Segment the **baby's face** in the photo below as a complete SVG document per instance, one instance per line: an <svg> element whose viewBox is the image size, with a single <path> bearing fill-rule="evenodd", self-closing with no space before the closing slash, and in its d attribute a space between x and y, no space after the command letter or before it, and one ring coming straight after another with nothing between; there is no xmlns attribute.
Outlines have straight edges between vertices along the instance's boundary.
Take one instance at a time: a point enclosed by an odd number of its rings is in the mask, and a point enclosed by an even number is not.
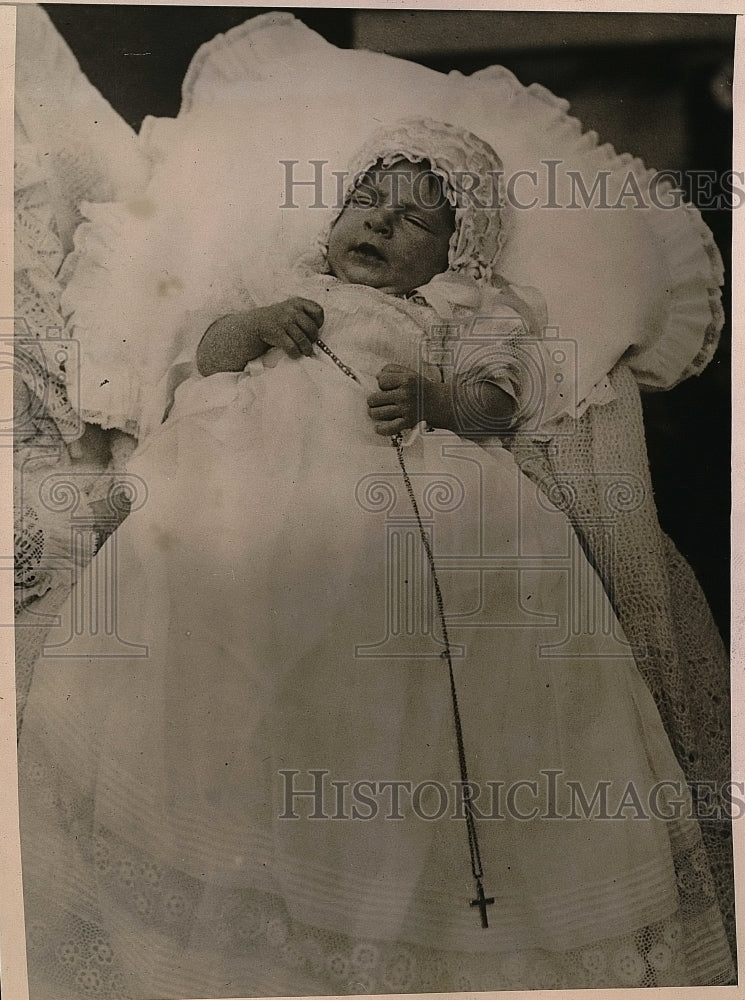
<svg viewBox="0 0 745 1000"><path fill-rule="evenodd" d="M328 261L331 273L344 282L367 285L393 294L405 294L426 283L437 274L447 270L449 241L454 229L454 212L443 196L439 180L423 165L401 160L387 168L374 168L362 179L332 229L329 240Z"/></svg>

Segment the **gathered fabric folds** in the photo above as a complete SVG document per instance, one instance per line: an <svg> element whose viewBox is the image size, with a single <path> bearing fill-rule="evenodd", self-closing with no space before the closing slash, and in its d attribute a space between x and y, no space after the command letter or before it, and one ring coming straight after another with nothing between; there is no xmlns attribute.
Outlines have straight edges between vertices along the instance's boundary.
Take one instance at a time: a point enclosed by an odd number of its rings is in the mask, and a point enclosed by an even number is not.
<svg viewBox="0 0 745 1000"><path fill-rule="evenodd" d="M513 989L714 985L732 982L734 944L726 658L703 595L685 562L659 528L649 479L637 385L660 390L701 371L712 357L722 324L720 257L696 210L681 205L640 212L499 211L489 292L437 277L407 301L290 267L322 223L301 170L302 209L281 213L288 182L276 164L325 162L324 201L332 205L338 167L378 123L416 114L459 123L495 146L507 174L561 160L555 190L541 171L536 197L565 203L571 170L587 179L607 171L611 202L630 178L647 195L655 178L639 161L598 143L547 90L523 86L504 68L448 76L380 54L336 49L286 13L263 15L208 43L191 63L177 119L148 120L137 137L89 84L41 7L20 8L16 108L16 310L31 363L15 384L18 411L33 418L16 437L19 785L28 966L31 1000L98 1000ZM488 926L482 926L472 868L443 632L427 556L394 448L374 431L364 403L382 365L394 362L448 382L458 367L453 358L484 347L471 320L486 310L491 341L478 375L503 387L531 417L505 435L474 442L420 425L406 436L401 450L442 589L476 818ZM51 469L70 472L82 419L140 439L126 475L138 490L133 512L100 549L71 547L77 526L34 503ZM217 315L301 294L323 305L323 340L359 378L354 383L323 353L293 361L274 349L235 374L193 377L197 339ZM81 509L110 476L78 465ZM715 789L704 815L688 786ZM536 362L535 394L522 376Z"/></svg>
<svg viewBox="0 0 745 1000"><path fill-rule="evenodd" d="M621 627L564 514L520 471L508 450L419 427L403 443L404 460L434 554L447 615L487 896L493 899L484 929L476 908L443 643L427 564L393 447L374 432L363 401L382 363L416 364L433 315L427 307L319 276L309 292L325 308L324 340L360 378L355 384L327 357L266 359L247 372L186 380L178 389L169 419L136 453L129 467L147 486L147 497L86 568L35 669L20 742L22 840L31 997L174 997L514 988L715 984L729 981L733 970L712 878L683 777ZM74 625L80 606L105 599L116 579L115 626L95 635Z"/></svg>

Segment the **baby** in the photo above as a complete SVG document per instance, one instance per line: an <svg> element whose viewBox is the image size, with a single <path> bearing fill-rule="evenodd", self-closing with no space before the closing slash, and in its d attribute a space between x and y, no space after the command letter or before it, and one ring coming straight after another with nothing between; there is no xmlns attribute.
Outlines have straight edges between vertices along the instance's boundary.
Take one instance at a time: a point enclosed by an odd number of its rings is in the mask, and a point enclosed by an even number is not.
<svg viewBox="0 0 745 1000"><path fill-rule="evenodd" d="M128 517L87 569L94 586L116 549L118 629L128 644L112 657L105 634L74 633L74 615L85 581L61 611L65 653L41 657L34 670L19 748L20 801L31 995L82 997L93 967L106 997L198 996L251 996L709 984L730 979L731 962L697 825L687 814L630 813L627 786L642 804L685 782L614 613L561 512L539 495L505 448L481 449L465 440L523 420L532 390L519 367L519 340L540 331L540 308L494 273L501 247L499 198L482 189L478 205L456 186L466 170L498 190L499 158L480 138L450 126L417 120L376 135L359 158L342 212L299 267L290 299L223 317L208 328L197 351L200 376L179 384L170 414L139 446L129 469L147 484L147 502ZM457 797L438 811L429 791L459 789L467 749L469 779L482 791L474 831L464 825ZM590 597L575 626L568 585L586 579ZM613 814L577 809L576 788L593 803L604 789ZM457 709L442 650L456 647ZM412 528L412 499L421 513L422 533ZM415 428L394 450L385 438ZM471 334L481 317L488 320L481 342ZM422 556L431 553L441 591ZM679 895L675 880L701 890ZM439 431L419 434L422 420Z"/></svg>
<svg viewBox="0 0 745 1000"><path fill-rule="evenodd" d="M341 282L364 285L404 299L448 269L449 248L455 231L455 210L445 196L441 182L428 164L401 157L389 166L377 164L360 179L330 231L327 252L328 272ZM494 423L509 424L515 413L515 398L493 380L461 377L449 383L436 381L400 364L387 364L377 375L378 390L367 397L368 412L378 434L392 436L415 426L419 421L466 436L486 429L475 424L471 414L485 412ZM271 347L280 348L292 358L313 355L313 346L324 323L324 311L316 301L296 296L270 306L223 316L208 328L197 350L197 368L204 377L220 371L239 371Z"/></svg>

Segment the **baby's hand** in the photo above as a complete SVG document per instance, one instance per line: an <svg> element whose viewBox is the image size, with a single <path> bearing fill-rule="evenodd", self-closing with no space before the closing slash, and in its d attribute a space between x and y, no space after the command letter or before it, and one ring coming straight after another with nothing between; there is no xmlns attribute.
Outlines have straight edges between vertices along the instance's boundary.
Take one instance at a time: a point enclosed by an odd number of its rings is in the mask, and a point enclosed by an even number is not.
<svg viewBox="0 0 745 1000"><path fill-rule="evenodd" d="M389 363L377 375L380 391L371 394L367 399L369 415L374 422L376 433L392 436L413 427L422 420L431 428L442 428L463 437L477 439L497 433L496 427L510 427L515 411L515 401L505 390L487 380L478 379L471 381L464 379L455 384L435 382L410 369Z"/></svg>
<svg viewBox="0 0 745 1000"><path fill-rule="evenodd" d="M425 380L415 371L396 364L388 364L379 372L377 379L380 391L369 394L367 401L369 415L375 424L375 432L381 435L391 436L413 427L419 422Z"/></svg>
<svg viewBox="0 0 745 1000"><path fill-rule="evenodd" d="M313 343L317 338L324 321L323 309L314 301L298 297L293 297L273 305L258 308L251 313L251 320L255 333L264 344L282 349L293 359L301 355L313 356Z"/></svg>
<svg viewBox="0 0 745 1000"><path fill-rule="evenodd" d="M295 297L270 306L255 308L249 311L228 314L214 321L203 335L196 352L197 371L205 378L218 372L242 372L249 362L265 353L269 346L281 348L292 358L313 354L313 344L324 321L323 309L311 300Z"/></svg>

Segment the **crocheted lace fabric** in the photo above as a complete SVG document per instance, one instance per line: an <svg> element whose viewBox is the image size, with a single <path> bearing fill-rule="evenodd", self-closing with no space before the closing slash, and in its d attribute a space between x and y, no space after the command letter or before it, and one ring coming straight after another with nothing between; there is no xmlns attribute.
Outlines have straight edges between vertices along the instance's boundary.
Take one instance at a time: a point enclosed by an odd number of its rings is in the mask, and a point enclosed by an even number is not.
<svg viewBox="0 0 745 1000"><path fill-rule="evenodd" d="M510 891L508 874L496 875L494 891L502 896L490 920L490 937L481 932L466 905L451 911L451 900L460 893L439 890L447 917L442 923L433 917L426 891L401 908L400 886L421 877L417 866L430 852L403 848L397 832L390 829L366 833L364 824L333 830L306 824L291 827L273 822L261 840L266 815L276 815L272 796L267 794L260 761L293 761L302 747L324 761L334 745L341 748L342 758L351 751L378 773L391 774L380 737L398 762L413 753L419 760L427 754L420 727L424 713L424 732L429 736L434 721L442 721L441 706L432 715L416 695L421 683L411 678L412 666L384 674L374 670L356 671L356 698L349 698L347 685L336 691L334 704L329 678L338 677L334 657L347 662L337 634L328 635L326 615L308 617L302 639L307 643L310 627L319 629L310 646L310 662L315 666L315 688L307 676L307 661L302 656L296 673L284 686L290 699L280 696L275 711L251 719L241 707L240 692L233 691L232 710L219 676L229 674L228 661L234 661L239 677L253 676L257 655L264 660L279 641L287 644L288 661L303 648L297 634L260 626L270 615L246 619L238 600L238 616L248 624L245 639L229 627L216 630L236 651L235 659L220 643L202 632L198 620L204 608L203 596L197 592L193 614L171 587L181 582L191 593L196 589L187 568L194 565L195 553L177 542L168 546L170 552L184 553L184 574L166 572L167 582L162 579L150 540L164 537L160 532L139 531L133 520L122 528L119 544L122 590L133 612L121 618L122 634L135 638L132 628L142 618L136 602L143 596L152 618L145 631L152 654L137 667L118 660L92 667L84 655L70 674L63 661L41 664L26 716L20 749L21 759L26 911L32 931L30 950L33 996L78 996L85 990L94 995L165 996L316 992L337 993L387 989L407 991L448 987L475 988L587 985L672 985L722 982L732 974L714 887L697 825L682 819L665 825L663 851L653 853L649 866L640 863L641 848L608 852L607 864L628 859L634 877L621 876L623 891L609 890L615 905L598 905L595 888L606 901L602 888L618 881L602 872L599 884L584 882L577 892L576 873L583 870L581 844L571 842L584 836L576 827L551 828L543 823L522 826L509 847L505 837L506 865L524 865L515 884L521 891ZM221 384L226 390L222 401L202 382L182 387L173 417L141 450L139 470L150 485L150 502L144 513L159 505L167 523L185 524L187 540L199 536L189 515L191 506L206 511L207 545L202 547L210 571L216 569L211 519L219 505L187 491L172 479L172 462L197 490L187 462L204 471L205 451L198 443L199 421L190 421L189 413L201 414L218 440L233 440L231 470L236 468L244 427L247 400L240 401L240 392L279 392L286 401L290 396L279 377L297 378L299 369L285 358L278 361L277 370L256 376L226 375L215 383L219 395ZM349 285L330 288L324 303L331 338L351 326L348 343L356 370L372 379L379 363L370 343L360 344L360 327L372 341L383 332L371 333L373 313L384 307L395 344L406 340L414 353L419 339L404 321L403 310L427 311L403 301ZM564 747L571 748L575 731L581 747L586 730L629 732L635 718L654 708L632 663L627 662L628 680L638 686L639 698L630 712L623 696L628 690L612 688L621 696L602 702L605 707L595 720L587 707L576 715L576 726L562 733ZM335 549L329 535L331 579L343 582L338 603L323 602L329 619L335 620L337 607L355 613L361 602L348 600L348 561L355 567L363 544L366 567L374 561L378 532L365 532L366 540L350 531L356 543ZM239 497L245 502L248 477L242 470L260 467L269 475L273 455L279 455L279 467L284 469L289 446L275 449L281 433L298 434L298 421L292 418L283 428L276 420L277 407L267 407L267 463L253 453L237 477ZM342 437L320 409L321 418L309 424L314 446L324 459L309 466L320 479L327 475ZM509 639L503 636L501 644L503 683L510 672L522 687L526 676L543 688L544 673L532 669L531 651L509 653ZM471 733L472 760L489 760L488 748L500 730L498 697L492 693L487 725ZM218 613L233 621L237 608L231 599L241 594L227 560L219 560L220 572L227 581L227 590L219 590L211 624ZM663 746L670 752L655 712L655 722L633 746L640 760L654 762ZM370 703L419 706L404 715L404 725L397 733L368 711ZM329 366L331 413L340 413L340 391L350 390L346 405L357 407L357 388ZM372 839L393 834L396 853L386 852L383 862L353 845L359 837ZM321 519L308 515L316 534L309 547L315 574L310 585L314 601L319 580L329 579L320 565L317 540ZM485 703L493 642L487 635L488 654L477 656L485 674L471 688L470 698ZM185 504L174 510L173 496L157 498L157 477L146 473L148 454L151 468L161 470ZM563 661L556 666L549 688L561 687L570 672L579 674L583 693L587 667ZM242 759L229 755L214 758L215 767L200 773L201 762L213 747L231 747L238 755L251 746ZM257 551L239 542L233 547L251 561L246 576L238 564L238 579L256 580ZM338 833L341 852L316 857L310 846ZM518 722L515 743L515 767L521 772L531 754L522 741ZM493 836L498 843L505 832L502 824L481 825L482 850ZM508 524L512 509L497 476L486 481L499 492L504 523ZM326 502L323 507L330 529L344 535L344 515L337 517ZM231 710L237 714L239 738L219 730ZM593 824L591 833L606 845L618 830ZM546 694L548 719L561 712L561 698ZM172 680L161 672L160 649L173 659ZM245 793L248 797L235 825L225 819ZM286 491L270 490L269 503L275 510L280 495L287 496L291 510L295 504ZM645 837L650 826L629 819L633 833ZM210 472L204 480L220 491L226 482ZM555 551L534 537L528 551ZM255 531L259 505L249 501L255 519L248 523L248 532ZM162 610L184 608L181 624ZM339 490L341 508L349 515L346 486ZM455 524L469 523L464 506L458 507ZM508 776L505 753L497 751L501 774ZM143 727L136 742L125 719ZM608 664L608 677L621 677L622 666ZM173 448L171 435L183 433L185 446ZM306 440L299 445L302 466L308 466ZM182 796L184 787L205 790L194 798ZM437 843L436 857L442 859L449 837ZM332 444L322 450L320 437L326 427ZM278 662L268 671L273 682L283 669ZM221 467L220 451L211 443L215 467ZM371 635L377 637L377 601L370 602L376 626ZM523 529L530 509L526 503L520 505ZM375 448L395 461L384 441ZM512 461L500 450L500 460L514 472ZM140 545L143 559L138 563L130 560ZM215 404L222 415L216 423L210 415ZM306 725L314 732L310 747L304 734ZM337 291L342 316L332 310ZM213 594L219 585L216 572L209 585ZM262 567L257 580L266 581L271 575ZM419 468L409 448L409 469ZM95 652L96 641L83 647L83 653ZM457 866L440 860L439 865L449 872ZM194 728L188 723L189 705L193 705ZM310 499L315 493L303 485L301 494ZM441 521L433 532L442 544ZM388 874L392 862L398 867L395 879ZM474 700L468 702L467 717L473 717ZM366 471L372 463L368 455L361 460ZM568 539L563 521L560 527L562 542ZM487 853L496 859L500 852L493 846ZM535 741L542 726L525 738ZM170 742L171 747L162 761L162 747ZM157 621L163 626L160 637L152 624ZM422 447L435 439L422 434ZM299 575L298 566L295 558L289 570ZM570 692L564 705L577 705ZM333 476L331 490L338 489L339 479ZM197 735L200 753L188 734ZM545 852L535 837L548 841ZM174 682L184 701L178 705ZM273 763L266 763L268 774L275 774ZM347 736L362 733L358 744ZM250 603L256 615L258 594ZM205 712L214 721L205 728ZM568 844L566 850L557 849L557 841ZM601 684L593 693L603 699ZM186 397L189 389L202 400ZM656 775L672 774L665 766ZM246 783L247 772L258 779ZM368 891L353 892L360 883ZM346 307L353 323L345 322ZM589 635L583 627L580 642ZM536 599L540 590L530 585ZM194 657L195 645L203 654ZM204 686L205 675L214 679ZM231 439L231 427L239 434ZM428 839L429 830L418 833ZM507 716L511 699L505 701Z"/></svg>
<svg viewBox="0 0 745 1000"><path fill-rule="evenodd" d="M70 588L76 567L87 561L101 539L101 532L89 531L87 540L74 542L70 511L65 504L43 501L52 483L65 480L84 506L107 497L112 479L99 468L76 464L76 441L84 430L77 406L77 346L62 314L61 299L77 260L71 252L74 233L81 220L80 204L83 199L106 201L128 195L143 184L149 168L144 155L135 148L133 133L85 78L71 52L42 9L30 5L17 12L17 53L14 132L14 350L14 511L17 702L20 719L34 664L52 614ZM115 464L120 469L125 456L121 454Z"/></svg>
<svg viewBox="0 0 745 1000"><path fill-rule="evenodd" d="M69 271L64 268L65 254L59 233L58 220L65 210L52 192L56 187L47 169L40 167L38 146L31 142L18 114L15 120L15 136L14 411L14 578L16 686L17 715L20 722L36 661L52 617L74 581L77 568L86 563L118 518L113 510L106 518L106 505L114 479L102 469L75 462L75 448L83 426L69 395L75 384L67 378L77 356L60 311L60 299ZM69 173L55 180L66 191L82 182L75 168L69 165ZM78 531L70 515L77 509L78 518L88 510L87 526ZM121 454L108 471L121 470L126 456ZM90 504L104 504L104 515L96 517ZM91 180L88 167L82 173Z"/></svg>
<svg viewBox="0 0 745 1000"><path fill-rule="evenodd" d="M639 392L634 376L626 365L619 365L608 378L616 399L604 406L589 408L580 421L566 421L555 436L542 440L518 434L509 445L523 472L539 483L551 500L567 513L594 567L601 576L616 613L632 646L637 664L654 697L674 750L690 784L710 789L711 800L703 811L702 828L733 953L735 949L734 892L731 826L723 793L730 776L730 683L728 658L705 598L687 562L659 526L649 473Z"/></svg>
<svg viewBox="0 0 745 1000"><path fill-rule="evenodd" d="M65 543L59 536L59 524L50 523L37 495L41 477L52 469L69 466L67 442L80 435L80 421L69 400L65 380L66 346L62 332L64 324L59 308L60 285L58 274L64 257L45 174L41 170L35 148L31 144L18 117L15 124L15 315L16 362L14 372L15 553L15 597L17 610L30 599L48 592L54 578L45 558L54 547L60 555Z"/></svg>
<svg viewBox="0 0 745 1000"><path fill-rule="evenodd" d="M75 919L51 899L32 901L37 918L27 929L36 996L137 997L139 968L150 983L155 967L162 969L162 996L185 996L206 988L215 996L598 986L661 986L688 981L712 982L707 970L724 967L722 956L686 956L681 945L720 908L734 949L734 901L730 824L724 817L701 822L702 842L693 827L681 826L674 853L681 907L677 917L651 925L630 939L605 940L573 953L528 952L481 957L354 939L290 921L280 898L248 887L209 888L119 840L103 826L95 828L95 857L75 855L76 825L93 823L90 802L73 786L63 789L53 783L54 763L31 754L24 765L44 792L41 798L56 816L72 853L60 863L60 894L75 900ZM688 780L720 788L729 777L729 677L725 653L703 596L687 564L659 528L649 478L637 384L666 385L701 370L714 353L721 321L718 261L710 236L693 209L665 214L665 257L670 283L658 340L635 348L608 378L608 387L578 419L569 418L550 436L519 435L509 444L523 471L566 511L604 583ZM119 167L132 137L111 144L115 157L67 124L34 118L34 86L77 88L74 63L40 11L28 10L27 38L36 37L38 65L50 68L45 78L19 90L29 98L16 123L16 315L27 321L20 334L26 341L41 339L16 383L18 412L32 415L18 441L17 547L16 594L21 614L16 635L20 712L45 630L28 610L29 599L46 594L44 608L52 611L71 583L70 565L88 560L92 549L71 550L69 517L55 516L32 501L48 471L69 469L68 443L80 427L66 387L65 359L44 348L48 328L63 329L59 298L74 270L77 284L69 298L93 340L102 333L101 317L121 320L105 308L115 255L129 253L121 205L99 206L101 225L79 230L81 200L105 202L144 188L144 167ZM474 102L493 103L497 94L516 120L543 105L547 131L568 136L587 156L588 169L630 167L643 178L643 167L576 131L563 104L539 88L520 88L509 75L493 69L476 75L470 90ZM250 71L259 83L269 58L254 29L243 29L200 52L185 83L185 111ZM113 426L135 430L139 404L129 408L136 378L121 394L127 405L112 418L103 405L87 414ZM520 260L530 243L530 233L514 242L509 259L515 281L540 281ZM96 898L114 900L124 923L105 932ZM40 168L39 148L51 135L57 146L53 170ZM25 843L24 862L30 866L50 845ZM75 232L79 252L60 269ZM82 493L88 498L97 481L92 474ZM151 125L151 143L168 131ZM104 365L110 361L107 345L99 345ZM33 58L21 63L28 80ZM222 957L219 969L209 965L216 953ZM708 811L724 805L718 796Z"/></svg>

